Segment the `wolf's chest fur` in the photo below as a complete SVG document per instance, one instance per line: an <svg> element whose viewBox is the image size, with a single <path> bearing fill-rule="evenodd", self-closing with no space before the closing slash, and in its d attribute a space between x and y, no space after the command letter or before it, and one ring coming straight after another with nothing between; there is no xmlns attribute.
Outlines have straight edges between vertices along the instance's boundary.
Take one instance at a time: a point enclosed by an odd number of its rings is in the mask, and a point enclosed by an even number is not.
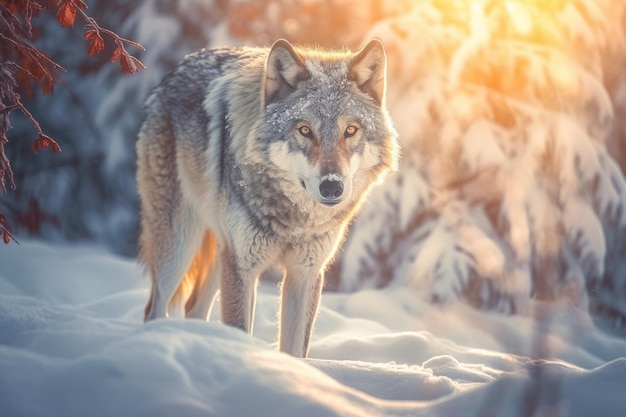
<svg viewBox="0 0 626 417"><path fill-rule="evenodd" d="M308 236L317 236L329 233L340 233L339 228L348 211L354 207L354 202L339 210L335 210L321 205L310 198L300 184L293 184L282 176L281 172L261 164L251 164L243 163L233 170L229 179L232 192L229 197L235 205L239 206L247 211L254 224L259 230L267 235L275 235L275 240L291 243L293 238L304 239Z"/></svg>

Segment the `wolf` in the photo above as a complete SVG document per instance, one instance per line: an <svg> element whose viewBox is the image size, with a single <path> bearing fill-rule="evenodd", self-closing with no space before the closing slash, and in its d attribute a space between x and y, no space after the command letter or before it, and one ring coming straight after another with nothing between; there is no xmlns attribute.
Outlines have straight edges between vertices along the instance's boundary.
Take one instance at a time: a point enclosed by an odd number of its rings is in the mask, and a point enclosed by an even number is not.
<svg viewBox="0 0 626 417"><path fill-rule="evenodd" d="M146 322L182 310L187 317L207 319L217 291L221 291L222 321L252 334L257 284L260 274L273 265L284 272L280 293L278 342L280 350L298 357L306 357L322 291L324 271L342 242L347 226L361 208L373 186L397 169L399 149L396 133L386 107L386 55L381 41L373 40L358 52L294 46L285 40L278 40L269 48L242 47L207 49L188 55L158 85L147 100L137 142L137 180L141 206L140 258L152 280L152 291L144 313Z"/></svg>

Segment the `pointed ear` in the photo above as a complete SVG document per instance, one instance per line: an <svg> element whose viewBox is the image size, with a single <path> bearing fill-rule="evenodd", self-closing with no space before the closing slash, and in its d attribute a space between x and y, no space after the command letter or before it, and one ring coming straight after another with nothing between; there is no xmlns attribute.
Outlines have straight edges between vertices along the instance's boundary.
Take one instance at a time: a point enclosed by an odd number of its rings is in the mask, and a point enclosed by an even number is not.
<svg viewBox="0 0 626 417"><path fill-rule="evenodd" d="M379 104L383 103L386 91L386 63L387 63L385 51L382 43L378 40L372 40L360 51L355 54L349 65L349 79L355 82L360 89L365 93L369 95Z"/></svg>
<svg viewBox="0 0 626 417"><path fill-rule="evenodd" d="M285 97L295 90L298 82L309 78L309 74L304 65L304 61L293 48L289 42L283 39L279 39L273 45L269 53L266 63L263 84L263 102L265 107L274 101Z"/></svg>

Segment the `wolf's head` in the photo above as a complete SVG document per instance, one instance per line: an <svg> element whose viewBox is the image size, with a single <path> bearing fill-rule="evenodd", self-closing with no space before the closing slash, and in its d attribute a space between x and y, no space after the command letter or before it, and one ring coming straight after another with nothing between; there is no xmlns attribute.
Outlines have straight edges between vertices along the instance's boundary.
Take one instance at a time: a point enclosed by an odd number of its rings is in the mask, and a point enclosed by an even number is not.
<svg viewBox="0 0 626 417"><path fill-rule="evenodd" d="M285 172L288 180L305 190L312 199L326 206L341 206L344 202L359 200L371 186L383 178L385 174L396 169L398 156L397 136L385 107L386 75L386 55L382 44L375 39L357 53L295 48L285 40L279 40L272 46L266 61L263 84L263 103L265 114L265 127L262 140L267 144L266 154L269 161Z"/></svg>

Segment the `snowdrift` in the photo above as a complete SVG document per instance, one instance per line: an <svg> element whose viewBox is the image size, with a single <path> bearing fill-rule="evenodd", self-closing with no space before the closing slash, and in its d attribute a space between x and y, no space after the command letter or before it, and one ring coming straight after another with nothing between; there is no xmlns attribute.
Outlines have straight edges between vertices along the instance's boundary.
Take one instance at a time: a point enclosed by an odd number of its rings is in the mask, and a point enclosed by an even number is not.
<svg viewBox="0 0 626 417"><path fill-rule="evenodd" d="M263 283L258 301L254 338L220 323L215 311L210 322L177 318L142 323L142 308L148 296L148 282L135 262L120 259L99 248L55 247L36 242L22 242L21 246L7 245L0 252L0 407L3 416L282 416L440 416L529 415L529 410L557 416L620 416L624 409L623 388L626 384L626 341L608 336L596 329L585 311L562 305L534 304L528 314L509 317L476 311L461 304L438 307L419 301L406 289L367 290L351 294L325 293L314 335L310 358L302 361L275 351L277 290L274 284Z"/></svg>

